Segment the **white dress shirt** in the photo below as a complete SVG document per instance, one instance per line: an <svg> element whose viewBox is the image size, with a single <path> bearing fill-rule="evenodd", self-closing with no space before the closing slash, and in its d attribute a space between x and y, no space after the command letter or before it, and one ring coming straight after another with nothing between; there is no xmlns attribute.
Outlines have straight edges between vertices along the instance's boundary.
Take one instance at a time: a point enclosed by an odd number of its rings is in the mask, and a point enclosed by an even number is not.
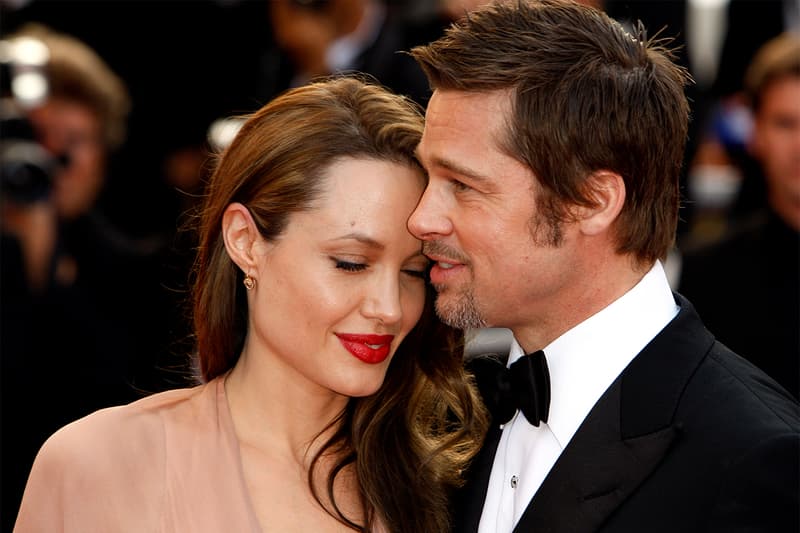
<svg viewBox="0 0 800 533"><path fill-rule="evenodd" d="M648 273L631 290L602 310L563 334L549 345L543 348L549 369L551 388L551 398L548 421L535 427L518 411L504 427L495 456L479 527L479 533L500 533L511 532L556 461L596 402L630 362L678 313L679 308L675 302L662 265L658 260ZM525 353L515 339L511 345L508 361L509 366Z"/></svg>

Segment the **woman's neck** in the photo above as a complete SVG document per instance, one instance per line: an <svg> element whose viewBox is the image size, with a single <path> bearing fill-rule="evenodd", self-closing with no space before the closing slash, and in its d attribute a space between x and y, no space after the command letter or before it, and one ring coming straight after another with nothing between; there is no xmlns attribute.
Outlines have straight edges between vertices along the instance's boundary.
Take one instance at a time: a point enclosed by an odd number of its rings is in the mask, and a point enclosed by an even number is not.
<svg viewBox="0 0 800 533"><path fill-rule="evenodd" d="M307 382L297 379L281 365L272 363L268 357L260 357L244 352L235 366L226 377L225 384L229 407L239 441L255 448L292 459L306 468L321 446L336 431L338 424L330 425L345 409L348 398L329 391L310 386Z"/></svg>

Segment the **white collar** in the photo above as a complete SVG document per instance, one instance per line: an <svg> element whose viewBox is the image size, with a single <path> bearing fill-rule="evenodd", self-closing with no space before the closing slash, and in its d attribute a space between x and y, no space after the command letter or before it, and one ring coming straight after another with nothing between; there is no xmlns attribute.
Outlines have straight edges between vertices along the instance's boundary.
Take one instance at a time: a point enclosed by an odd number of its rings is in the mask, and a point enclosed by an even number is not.
<svg viewBox="0 0 800 533"><path fill-rule="evenodd" d="M551 385L551 398L548 425L561 445L565 447L596 402L636 355L675 317L679 309L676 304L661 262L656 261L652 268L632 289L600 311L566 332L544 348L549 369ZM509 365L525 354L515 338L511 344L508 361Z"/></svg>

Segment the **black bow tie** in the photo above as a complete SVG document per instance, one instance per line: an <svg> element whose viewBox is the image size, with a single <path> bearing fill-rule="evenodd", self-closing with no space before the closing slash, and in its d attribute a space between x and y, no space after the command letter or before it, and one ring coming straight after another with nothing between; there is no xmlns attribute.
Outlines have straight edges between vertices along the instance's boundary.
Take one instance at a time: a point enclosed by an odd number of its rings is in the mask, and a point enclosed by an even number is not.
<svg viewBox="0 0 800 533"><path fill-rule="evenodd" d="M550 402L550 379L544 352L542 350L523 356L508 367L493 354L477 356L470 359L467 366L475 375L477 385L495 423L506 424L512 417L518 408L531 424L538 427L540 421L547 422Z"/></svg>

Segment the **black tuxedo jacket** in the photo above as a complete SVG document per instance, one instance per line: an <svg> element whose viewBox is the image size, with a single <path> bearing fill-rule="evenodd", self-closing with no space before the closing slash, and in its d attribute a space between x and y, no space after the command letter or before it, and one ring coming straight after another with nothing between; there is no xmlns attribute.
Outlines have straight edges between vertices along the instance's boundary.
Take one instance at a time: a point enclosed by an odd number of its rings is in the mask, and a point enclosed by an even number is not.
<svg viewBox="0 0 800 533"><path fill-rule="evenodd" d="M636 533L739 532L774 532L797 533L800 529L799 487L800 459L800 404L768 376L715 340L686 299L675 293L680 313L644 348L600 398L560 456L519 521L515 532L549 533L612 532ZM455 532L477 531L500 431L495 425L487 436L484 447L472 465L466 486L455 496Z"/></svg>

